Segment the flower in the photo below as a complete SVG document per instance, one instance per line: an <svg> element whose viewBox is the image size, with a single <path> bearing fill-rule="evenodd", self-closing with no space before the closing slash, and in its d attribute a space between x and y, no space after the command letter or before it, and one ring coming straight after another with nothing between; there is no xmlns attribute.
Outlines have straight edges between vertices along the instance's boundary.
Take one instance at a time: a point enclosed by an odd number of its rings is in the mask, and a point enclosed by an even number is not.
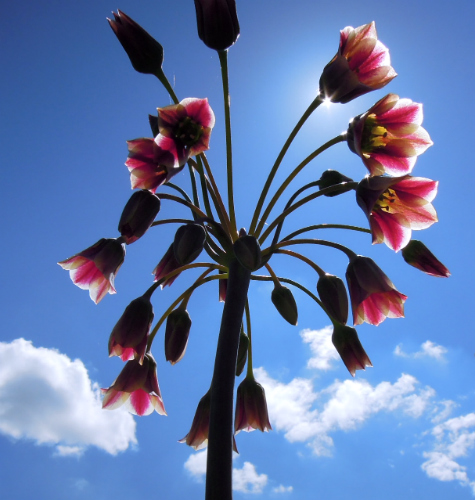
<svg viewBox="0 0 475 500"><path fill-rule="evenodd" d="M108 19L110 25L127 54L135 70L142 73L155 75L161 71L163 60L163 47L137 23L124 13L119 10L117 14L113 12L114 20Z"/></svg>
<svg viewBox="0 0 475 500"><path fill-rule="evenodd" d="M152 224L156 216L160 210L160 199L148 190L141 190L133 193L123 210L119 223L118 229L127 244L131 244L145 234Z"/></svg>
<svg viewBox="0 0 475 500"><path fill-rule="evenodd" d="M156 363L151 353L147 353L144 357L142 366L137 360L132 360L127 362L122 371L109 389L102 389L104 396L102 407L105 409L115 409L125 404L129 412L141 416L148 415L155 410L162 415L166 415L166 413L160 391L156 371Z"/></svg>
<svg viewBox="0 0 475 500"><path fill-rule="evenodd" d="M172 365L181 360L185 353L187 345L192 322L190 317L188 311L183 308L178 308L170 313L167 319L165 335L165 354L166 360L171 362Z"/></svg>
<svg viewBox="0 0 475 500"><path fill-rule="evenodd" d="M377 38L375 23L373 22L356 28L347 27L340 32L340 45L337 53L324 69L320 79L320 95L336 103L346 103L373 90L380 89L390 82L397 74L390 65L390 58L388 50Z"/></svg>
<svg viewBox="0 0 475 500"><path fill-rule="evenodd" d="M412 266L432 276L439 277L450 277L450 272L421 241L415 240L411 240L402 250L402 255L405 261Z"/></svg>
<svg viewBox="0 0 475 500"><path fill-rule="evenodd" d="M298 321L298 314L297 305L295 300L291 291L288 287L283 286L279 284L276 284L273 290L271 295L271 299L274 305L283 318L292 325L297 325Z"/></svg>
<svg viewBox="0 0 475 500"><path fill-rule="evenodd" d="M173 243L152 272L155 276L154 281L157 281L163 278L168 274L181 267L176 258L173 249ZM177 274L163 281L161 285L162 288L168 285L169 287L181 273L177 273Z"/></svg>
<svg viewBox="0 0 475 500"><path fill-rule="evenodd" d="M187 445L192 447L196 450L207 447L209 429L210 407L210 399L211 401L210 390L201 398L195 413L190 431L184 438L179 441L181 443L186 443Z"/></svg>
<svg viewBox="0 0 475 500"><path fill-rule="evenodd" d="M211 131L215 123L215 117L207 99L189 98L183 100L178 104L169 106L162 108L158 108L158 117L160 134L165 137L171 139L175 142L180 165L184 164L190 156L196 155L209 149L209 143Z"/></svg>
<svg viewBox="0 0 475 500"><path fill-rule="evenodd" d="M343 324L346 324L348 317L348 298L345 286L343 282L339 277L326 273L320 277L317 283L317 290L323 304L331 318Z"/></svg>
<svg viewBox="0 0 475 500"><path fill-rule="evenodd" d="M351 300L353 315L354 325L362 324L364 322L375 325L378 325L388 317L395 318L404 316L404 303L408 297L398 291L390 280L371 258L360 256L354 256L350 261L346 273L346 277Z"/></svg>
<svg viewBox="0 0 475 500"><path fill-rule="evenodd" d="M391 249L398 251L409 243L413 230L425 229L438 220L436 212L431 202L436 197L438 182L423 178L407 176L393 178L383 176L367 177L360 182L356 190L357 202L369 219L374 244L383 242Z"/></svg>
<svg viewBox="0 0 475 500"><path fill-rule="evenodd" d="M348 184L354 180L346 176L335 170L329 169L322 173L318 186L319 186L319 191L330 187L334 187L342 183L342 186L338 189L334 189L329 192L324 194L324 196L333 197L344 193L349 191Z"/></svg>
<svg viewBox="0 0 475 500"><path fill-rule="evenodd" d="M410 173L418 156L433 144L427 132L421 125L423 117L422 104L415 103L409 99L400 99L396 94L389 94L376 103L365 113L353 119L350 123L347 135L347 140L350 150L362 158L363 162L372 176L386 174L398 176Z"/></svg>
<svg viewBox="0 0 475 500"><path fill-rule="evenodd" d="M219 302L225 302L226 298L227 289L227 285L228 279L226 278L225 278L217 280L219 281ZM222 271L218 271L218 274L226 274Z"/></svg>
<svg viewBox="0 0 475 500"><path fill-rule="evenodd" d="M129 153L128 158L125 164L129 169L132 189L138 188L150 190L154 194L156 189L181 171L186 161L180 161L175 142L169 138L158 135L155 139L147 138L143 138L127 141Z"/></svg>
<svg viewBox="0 0 475 500"><path fill-rule="evenodd" d="M373 366L370 360L360 342L357 333L355 329L341 324L335 324L332 336L332 342L339 354L342 360L352 376L355 377L355 371L360 369L365 370L366 366L372 367Z"/></svg>
<svg viewBox="0 0 475 500"><path fill-rule="evenodd" d="M147 345L147 339L154 316L153 308L150 302L150 296L144 293L144 295L132 301L126 308L123 314L114 327L110 336L109 343L109 356L120 356L123 361L127 361L135 358L142 365Z"/></svg>
<svg viewBox="0 0 475 500"><path fill-rule="evenodd" d="M107 293L113 294L117 292L114 287L114 278L123 262L125 255L125 246L122 242L122 238L116 239L105 239L103 238L95 244L70 258L57 263L63 268L70 271L70 276L74 284L83 289L89 289L89 293L91 298L96 304L100 302Z"/></svg>
<svg viewBox="0 0 475 500"><path fill-rule="evenodd" d="M263 431L273 430L269 422L267 406L264 388L254 378L246 377L241 383L237 390L235 417L234 427L236 435L241 430L249 432L255 429Z"/></svg>
<svg viewBox="0 0 475 500"><path fill-rule="evenodd" d="M195 5L199 38L210 48L220 51L225 50L235 43L240 33L240 29L237 16L235 0L195 0Z"/></svg>
<svg viewBox="0 0 475 500"><path fill-rule="evenodd" d="M201 253L204 247L206 240L206 232L202 224L190 223L180 227L177 231L174 238L173 249L175 257L179 265L185 265L194 261Z"/></svg>
<svg viewBox="0 0 475 500"><path fill-rule="evenodd" d="M236 366L236 377L240 376L242 372L247 361L248 350L250 342L248 335L241 329L239 341L238 352Z"/></svg>

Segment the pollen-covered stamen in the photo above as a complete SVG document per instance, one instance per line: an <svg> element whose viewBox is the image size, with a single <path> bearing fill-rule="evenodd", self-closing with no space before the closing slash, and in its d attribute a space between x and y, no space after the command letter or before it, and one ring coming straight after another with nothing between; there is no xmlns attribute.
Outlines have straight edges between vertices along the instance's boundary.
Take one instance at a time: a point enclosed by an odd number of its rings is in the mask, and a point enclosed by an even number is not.
<svg viewBox="0 0 475 500"><path fill-rule="evenodd" d="M361 147L363 154L371 153L374 149L379 148L384 148L389 141L388 138L388 132L386 128L382 126L377 122L375 114L370 114L366 119L364 126L361 143Z"/></svg>
<svg viewBox="0 0 475 500"><path fill-rule="evenodd" d="M178 141L186 147L190 147L197 143L201 137L203 133L203 126L199 124L194 120L187 116L177 124L174 132L175 138Z"/></svg>
<svg viewBox="0 0 475 500"><path fill-rule="evenodd" d="M373 208L373 211L382 210L388 213L397 213L398 211L396 207L399 199L394 189L389 188L383 192L379 197Z"/></svg>

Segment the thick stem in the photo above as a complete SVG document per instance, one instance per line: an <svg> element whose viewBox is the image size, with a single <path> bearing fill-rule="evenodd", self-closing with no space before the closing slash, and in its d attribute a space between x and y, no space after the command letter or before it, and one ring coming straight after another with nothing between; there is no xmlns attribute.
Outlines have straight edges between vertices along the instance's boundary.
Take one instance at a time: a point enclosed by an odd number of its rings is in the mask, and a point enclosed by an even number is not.
<svg viewBox="0 0 475 500"><path fill-rule="evenodd" d="M206 500L232 500L232 460L233 438L233 407L235 374L240 331L249 285L251 272L241 266L237 260L233 260L229 267L229 274L226 297L220 330L211 389L210 417L208 443L206 490Z"/></svg>

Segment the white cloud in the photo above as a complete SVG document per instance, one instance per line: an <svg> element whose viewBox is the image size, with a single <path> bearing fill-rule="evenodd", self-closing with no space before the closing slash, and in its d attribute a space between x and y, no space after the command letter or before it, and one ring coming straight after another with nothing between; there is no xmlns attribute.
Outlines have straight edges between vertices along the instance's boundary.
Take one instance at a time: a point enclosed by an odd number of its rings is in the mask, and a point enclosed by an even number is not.
<svg viewBox="0 0 475 500"><path fill-rule="evenodd" d="M402 350L401 344L397 345L394 351L394 354L401 357L412 358L430 357L442 362L444 360L444 356L447 352L447 349L441 345L436 344L429 340L428 340L422 344L420 350L416 352L411 354L407 353Z"/></svg>
<svg viewBox="0 0 475 500"><path fill-rule="evenodd" d="M338 354L331 340L331 336L333 332L333 328L331 325L319 330L314 330L306 329L300 332L300 335L305 343L310 344L310 349L312 353L312 356L307 363L307 367L310 368L324 370L328 370L332 368L332 362L340 359Z"/></svg>
<svg viewBox="0 0 475 500"><path fill-rule="evenodd" d="M192 477L200 483L206 473L207 453L207 449L194 453L189 456L184 465L185 469L189 472Z"/></svg>
<svg viewBox="0 0 475 500"><path fill-rule="evenodd" d="M279 486L272 489L272 492L277 493L289 493L293 491L293 487L291 486L286 487L282 485L279 485Z"/></svg>
<svg viewBox="0 0 475 500"><path fill-rule="evenodd" d="M73 360L53 349L34 347L31 342L21 339L17 339L9 343L0 343L0 432L16 439L24 438L33 440L38 444L56 444L56 454L62 456L80 455L87 446L95 446L113 455L128 448L130 444L136 443L135 430L136 425L131 415L120 410L106 411L101 409L100 390L97 384L91 382L84 364L79 359Z"/></svg>
<svg viewBox="0 0 475 500"><path fill-rule="evenodd" d="M349 431L357 429L374 414L384 411L389 412L398 411L417 419L426 411L436 391L429 387L417 389L418 382L412 375L404 374L394 383L386 382L373 386L366 381L353 380L337 381L327 388L319 392L315 392L311 380L302 378L296 378L286 384L271 378L263 368L255 369L255 377L265 388L271 423L276 430L284 432L287 440L291 442L306 442L317 455L329 455L333 444L330 434L339 430ZM317 402L319 409L315 408Z"/></svg>

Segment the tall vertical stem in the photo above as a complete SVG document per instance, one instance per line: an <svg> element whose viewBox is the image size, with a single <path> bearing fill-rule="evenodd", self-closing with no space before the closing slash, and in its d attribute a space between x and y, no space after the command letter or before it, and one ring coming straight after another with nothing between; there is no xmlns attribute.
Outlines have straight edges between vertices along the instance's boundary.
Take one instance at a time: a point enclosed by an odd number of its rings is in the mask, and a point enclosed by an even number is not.
<svg viewBox="0 0 475 500"><path fill-rule="evenodd" d="M232 500L232 460L233 438L233 412L234 386L239 338L243 315L246 302L251 272L240 265L238 261L234 259L229 266L229 275L225 302L219 336L211 389L210 416L208 446L206 488L206 500Z"/></svg>

